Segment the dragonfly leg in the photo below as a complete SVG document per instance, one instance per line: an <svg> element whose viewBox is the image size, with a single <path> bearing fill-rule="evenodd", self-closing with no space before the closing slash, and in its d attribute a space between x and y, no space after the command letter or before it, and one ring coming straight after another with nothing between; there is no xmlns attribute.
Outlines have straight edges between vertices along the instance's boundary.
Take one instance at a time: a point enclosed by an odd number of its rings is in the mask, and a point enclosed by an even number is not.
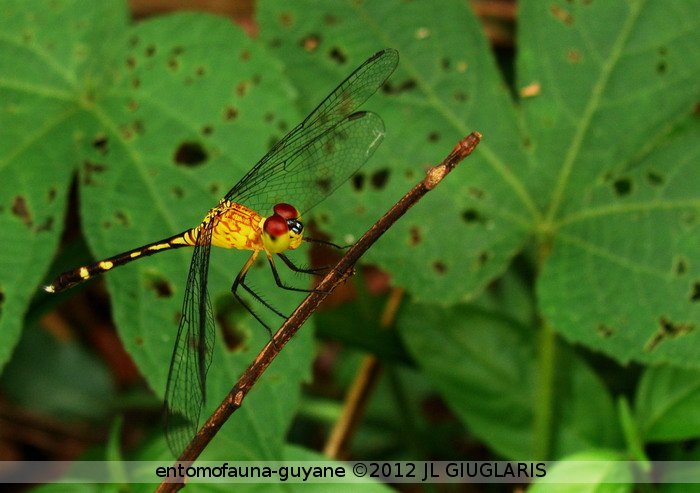
<svg viewBox="0 0 700 493"><path fill-rule="evenodd" d="M239 286L249 293L262 304L279 316L285 319L289 318L276 309L245 284L245 278L250 267L254 262L257 257L258 253L256 250L250 257L236 277L231 288L232 293L236 300L267 330L271 337L272 337L273 332L271 328L239 294L238 291Z"/></svg>
<svg viewBox="0 0 700 493"><path fill-rule="evenodd" d="M324 275L330 268L330 266L326 266L317 268L301 268L295 265L287 256L282 253L277 254L290 269L295 272L314 275Z"/></svg>
<svg viewBox="0 0 700 493"><path fill-rule="evenodd" d="M326 293L322 290L312 289L299 288L287 285L283 283L275 266L273 258L269 253L267 257L273 274L276 283L280 288L292 291L311 293L313 292L318 293ZM304 272L308 273L307 270L297 268L289 259L284 256L285 255L280 254L280 256L291 269L297 272Z"/></svg>
<svg viewBox="0 0 700 493"><path fill-rule="evenodd" d="M353 245L348 245L342 246L326 240L316 239L317 238L304 237L303 240L304 241L311 243L321 244L324 245L341 250L346 249L352 246Z"/></svg>

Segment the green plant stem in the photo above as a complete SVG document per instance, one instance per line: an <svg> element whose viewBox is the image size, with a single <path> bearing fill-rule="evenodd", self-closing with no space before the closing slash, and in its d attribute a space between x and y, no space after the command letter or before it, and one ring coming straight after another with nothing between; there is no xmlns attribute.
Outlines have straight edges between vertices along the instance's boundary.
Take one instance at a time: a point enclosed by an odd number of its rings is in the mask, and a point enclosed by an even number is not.
<svg viewBox="0 0 700 493"><path fill-rule="evenodd" d="M533 446L534 456L537 460L545 460L549 458L551 452L554 402L554 372L556 356L556 336L554 330L548 322L543 322L540 337L538 364L536 400L534 407L534 442Z"/></svg>

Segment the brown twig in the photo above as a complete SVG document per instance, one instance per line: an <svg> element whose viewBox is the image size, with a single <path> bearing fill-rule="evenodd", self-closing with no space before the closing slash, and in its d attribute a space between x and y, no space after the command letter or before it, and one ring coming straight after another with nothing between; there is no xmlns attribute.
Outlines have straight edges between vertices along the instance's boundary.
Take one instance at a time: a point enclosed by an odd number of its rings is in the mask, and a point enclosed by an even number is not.
<svg viewBox="0 0 700 493"><path fill-rule="evenodd" d="M402 216L427 193L431 190L461 161L475 149L481 138L481 134L474 132L459 142L448 156L437 166L430 169L425 178L405 195L354 244L317 286L318 292L311 293L296 309L260 352L252 363L241 376L223 401L203 425L178 459L178 463L192 464L197 458L227 420L241 405L243 400L250 390L287 342L294 336L301 326L331 291L346 279L361 256ZM179 482L162 482L158 488L159 492L178 491L184 484Z"/></svg>

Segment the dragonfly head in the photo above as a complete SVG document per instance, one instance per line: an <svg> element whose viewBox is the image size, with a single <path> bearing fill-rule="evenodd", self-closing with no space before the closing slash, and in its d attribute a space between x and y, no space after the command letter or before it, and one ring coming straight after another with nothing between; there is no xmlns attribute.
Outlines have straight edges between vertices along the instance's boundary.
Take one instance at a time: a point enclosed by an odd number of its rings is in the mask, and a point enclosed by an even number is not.
<svg viewBox="0 0 700 493"><path fill-rule="evenodd" d="M281 203L274 206L273 210L273 214L264 220L262 236L264 245L266 250L272 253L280 253L290 249L296 249L301 243L303 235L303 225L299 211L289 204Z"/></svg>

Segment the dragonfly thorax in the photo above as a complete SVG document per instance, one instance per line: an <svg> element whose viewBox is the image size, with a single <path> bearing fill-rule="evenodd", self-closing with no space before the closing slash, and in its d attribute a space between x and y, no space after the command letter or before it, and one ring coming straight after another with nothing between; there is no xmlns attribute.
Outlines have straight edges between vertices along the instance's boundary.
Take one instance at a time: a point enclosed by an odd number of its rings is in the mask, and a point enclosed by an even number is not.
<svg viewBox="0 0 700 493"><path fill-rule="evenodd" d="M281 253L287 250L296 249L301 243L303 235L303 224L298 210L289 204L281 203L274 206L272 215L264 219L262 227L262 239L265 250L271 253Z"/></svg>

